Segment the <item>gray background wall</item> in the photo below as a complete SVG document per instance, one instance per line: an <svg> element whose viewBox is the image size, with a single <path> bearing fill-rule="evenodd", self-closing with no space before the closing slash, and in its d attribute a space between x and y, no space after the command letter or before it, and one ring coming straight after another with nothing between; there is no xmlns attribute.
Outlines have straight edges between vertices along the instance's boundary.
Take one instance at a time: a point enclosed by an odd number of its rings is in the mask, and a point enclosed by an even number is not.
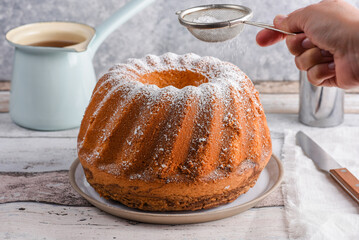
<svg viewBox="0 0 359 240"><path fill-rule="evenodd" d="M316 0L293 0L289 1L283 0L230 0L226 1L220 0L158 0L113 32L100 47L94 59L97 76L101 76L109 67L116 63L123 62L128 58L133 57L137 58L149 54L159 55L168 51L180 54L192 52L202 55L211 55L238 65L253 80L298 80L298 74L292 57L288 52L284 43L265 48L259 47L255 42L255 35L261 29L247 25L243 33L231 41L220 43L207 43L197 40L183 27L178 22L175 11L198 5L212 3L230 3L246 5L252 9L254 13L253 20L270 23L276 14L286 14L298 8L317 2ZM5 32L17 26L33 22L60 20L81 22L95 27L108 17L117 9L124 5L128 0L37 0L0 0L0 7L0 80L10 80L12 74L13 48L5 41ZM348 0L353 4L358 7L359 0Z"/></svg>

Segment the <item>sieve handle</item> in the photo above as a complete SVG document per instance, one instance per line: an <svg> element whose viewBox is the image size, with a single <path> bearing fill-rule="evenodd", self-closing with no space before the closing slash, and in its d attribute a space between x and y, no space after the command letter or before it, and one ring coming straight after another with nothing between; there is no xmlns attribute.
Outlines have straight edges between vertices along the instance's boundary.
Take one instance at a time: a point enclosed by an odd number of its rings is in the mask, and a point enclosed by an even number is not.
<svg viewBox="0 0 359 240"><path fill-rule="evenodd" d="M252 25L255 26L268 29L275 31L280 32L287 35L297 35L294 33L292 33L281 30L274 27L274 25L267 24L258 22L247 21L243 21L244 24Z"/></svg>

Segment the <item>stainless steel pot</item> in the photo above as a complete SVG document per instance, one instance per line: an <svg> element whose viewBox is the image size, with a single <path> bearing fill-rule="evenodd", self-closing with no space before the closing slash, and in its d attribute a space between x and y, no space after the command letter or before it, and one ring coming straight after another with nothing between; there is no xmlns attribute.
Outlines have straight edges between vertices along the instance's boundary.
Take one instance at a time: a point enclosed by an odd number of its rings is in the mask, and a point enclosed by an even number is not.
<svg viewBox="0 0 359 240"><path fill-rule="evenodd" d="M308 81L306 72L300 71L300 102L299 117L299 121L306 125L316 127L331 127L336 126L342 123L344 118L344 92L342 89L331 87L320 87L314 86Z"/></svg>

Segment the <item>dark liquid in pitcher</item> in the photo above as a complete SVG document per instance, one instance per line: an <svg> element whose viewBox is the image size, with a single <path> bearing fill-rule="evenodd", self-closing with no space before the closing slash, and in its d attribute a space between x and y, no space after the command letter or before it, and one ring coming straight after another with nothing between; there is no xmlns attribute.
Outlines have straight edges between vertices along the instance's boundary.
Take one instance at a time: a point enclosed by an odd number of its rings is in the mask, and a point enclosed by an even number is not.
<svg viewBox="0 0 359 240"><path fill-rule="evenodd" d="M80 43L79 42L65 41L42 41L40 42L36 42L28 45L32 46L49 47L55 47L60 48L70 46L76 44Z"/></svg>

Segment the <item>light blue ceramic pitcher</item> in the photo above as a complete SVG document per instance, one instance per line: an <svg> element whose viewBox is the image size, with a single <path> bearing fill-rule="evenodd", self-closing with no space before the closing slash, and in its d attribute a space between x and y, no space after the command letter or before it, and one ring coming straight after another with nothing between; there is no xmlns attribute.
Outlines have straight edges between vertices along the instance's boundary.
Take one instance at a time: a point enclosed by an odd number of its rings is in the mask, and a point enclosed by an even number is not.
<svg viewBox="0 0 359 240"><path fill-rule="evenodd" d="M132 0L99 26L95 28L83 24L67 22L52 22L28 24L11 30L6 34L6 38L15 48L15 53L10 99L10 114L13 121L19 125L28 128L38 130L60 130L78 127L81 122L84 112L90 100L91 94L96 82L96 78L92 62L92 58L100 45L112 31L155 0ZM72 45L64 47L47 47L31 46L33 43L57 41L72 42Z"/></svg>

